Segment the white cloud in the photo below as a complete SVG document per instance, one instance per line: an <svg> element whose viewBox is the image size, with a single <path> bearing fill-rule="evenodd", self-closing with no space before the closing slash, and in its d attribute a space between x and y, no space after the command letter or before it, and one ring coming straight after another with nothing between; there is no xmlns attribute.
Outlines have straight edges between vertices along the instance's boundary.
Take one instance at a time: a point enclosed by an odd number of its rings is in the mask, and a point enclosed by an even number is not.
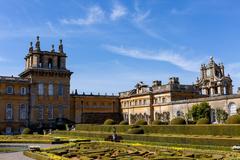
<svg viewBox="0 0 240 160"><path fill-rule="evenodd" d="M117 3L115 3L113 7L112 11L110 15L110 19L113 20L113 21L118 19L126 15L127 13L127 9L123 6Z"/></svg>
<svg viewBox="0 0 240 160"><path fill-rule="evenodd" d="M104 12L101 8L102 7L97 6L93 6L89 8L87 14L86 18L70 19L63 19L62 18L61 23L65 24L78 25L82 25L82 26L86 25L90 25L95 24L101 22L104 18L105 17Z"/></svg>
<svg viewBox="0 0 240 160"><path fill-rule="evenodd" d="M175 51L169 50L161 50L156 52L154 51L146 51L137 49L127 48L126 48L122 46L121 47L117 46L107 45L102 46L109 51L117 54L134 58L141 59L151 60L162 61L168 62L177 66L187 71L198 72L199 70L200 64L206 60L204 59L200 60L194 59L196 60L189 60L189 59L182 56L178 53L173 52Z"/></svg>

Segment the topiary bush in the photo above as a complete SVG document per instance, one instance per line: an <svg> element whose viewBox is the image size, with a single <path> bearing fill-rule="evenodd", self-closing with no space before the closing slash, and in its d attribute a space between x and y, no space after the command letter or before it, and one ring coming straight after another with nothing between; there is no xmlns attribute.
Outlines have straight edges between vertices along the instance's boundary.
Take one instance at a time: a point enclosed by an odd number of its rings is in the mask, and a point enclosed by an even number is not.
<svg viewBox="0 0 240 160"><path fill-rule="evenodd" d="M229 117L228 118L226 122L228 124L240 124L240 115L233 115Z"/></svg>
<svg viewBox="0 0 240 160"><path fill-rule="evenodd" d="M21 134L31 134L32 132L30 128L24 128Z"/></svg>
<svg viewBox="0 0 240 160"><path fill-rule="evenodd" d="M180 117L175 117L177 118L173 118L170 123L172 125L185 125L186 123L185 119L184 119Z"/></svg>
<svg viewBox="0 0 240 160"><path fill-rule="evenodd" d="M132 127L128 129L127 132L129 134L144 134L144 129L137 125L132 125L134 126L130 126Z"/></svg>
<svg viewBox="0 0 240 160"><path fill-rule="evenodd" d="M159 120L154 120L152 123L152 125L168 125L168 122L163 122Z"/></svg>
<svg viewBox="0 0 240 160"><path fill-rule="evenodd" d="M196 124L198 125L199 124L210 124L210 122L208 118L200 118L197 122Z"/></svg>
<svg viewBox="0 0 240 160"><path fill-rule="evenodd" d="M118 124L121 125L127 125L130 124L126 121L122 121Z"/></svg>
<svg viewBox="0 0 240 160"><path fill-rule="evenodd" d="M113 125L117 123L115 121L111 119L108 119L104 121L104 125Z"/></svg>
<svg viewBox="0 0 240 160"><path fill-rule="evenodd" d="M139 120L134 124L137 125L147 125L148 123L144 120Z"/></svg>

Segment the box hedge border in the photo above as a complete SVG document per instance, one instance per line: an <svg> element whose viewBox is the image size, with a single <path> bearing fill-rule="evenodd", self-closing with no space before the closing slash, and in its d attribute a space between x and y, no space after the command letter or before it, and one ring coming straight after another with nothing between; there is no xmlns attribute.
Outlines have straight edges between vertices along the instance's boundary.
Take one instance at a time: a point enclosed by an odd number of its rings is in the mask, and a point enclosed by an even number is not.
<svg viewBox="0 0 240 160"><path fill-rule="evenodd" d="M181 144L187 144L202 145L206 145L225 146L232 146L240 143L240 139L232 138L227 138L207 137L197 137L177 136L171 136L151 135L143 135L129 134L119 133L118 135L122 137L124 139L122 140L140 141L155 142L159 142ZM53 133L57 134L70 136L87 137L92 138L90 137L97 138L101 138L103 139L112 134L105 132L97 132L77 131L70 131L72 132L66 131L56 131Z"/></svg>
<svg viewBox="0 0 240 160"><path fill-rule="evenodd" d="M240 136L240 125L232 125L226 124L228 125L156 125L140 126L144 129L144 133L148 134L149 133L170 134L193 135L212 135L216 136L218 135L223 136L221 135L230 136ZM83 131L105 132L112 132L113 127L115 127L118 134L119 133L126 133L127 131L130 127L129 125L101 125L83 124L80 124L76 125L76 130Z"/></svg>

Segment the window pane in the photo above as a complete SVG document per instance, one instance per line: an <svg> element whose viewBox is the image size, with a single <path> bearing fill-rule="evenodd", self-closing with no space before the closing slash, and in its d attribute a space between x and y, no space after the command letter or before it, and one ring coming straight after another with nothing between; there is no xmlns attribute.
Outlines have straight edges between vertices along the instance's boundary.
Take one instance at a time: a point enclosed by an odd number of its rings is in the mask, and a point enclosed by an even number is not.
<svg viewBox="0 0 240 160"><path fill-rule="evenodd" d="M22 120L27 119L27 109L26 105L22 104L20 107L20 119Z"/></svg>
<svg viewBox="0 0 240 160"><path fill-rule="evenodd" d="M13 87L12 86L8 86L7 89L7 94L13 94Z"/></svg>
<svg viewBox="0 0 240 160"><path fill-rule="evenodd" d="M7 104L6 109L6 119L9 119L7 120L12 119L12 114L13 116L12 111L12 105L11 104Z"/></svg>
<svg viewBox="0 0 240 160"><path fill-rule="evenodd" d="M63 118L64 114L64 110L63 106L59 106L58 108L59 118Z"/></svg>
<svg viewBox="0 0 240 160"><path fill-rule="evenodd" d="M58 86L58 94L59 96L63 96L63 86L64 85L60 84Z"/></svg>
<svg viewBox="0 0 240 160"><path fill-rule="evenodd" d="M38 86L38 94L40 95L44 95L44 84L43 83L39 83Z"/></svg>
<svg viewBox="0 0 240 160"><path fill-rule="evenodd" d="M54 93L54 91L53 84L49 84L48 89L48 93L51 97Z"/></svg>
<svg viewBox="0 0 240 160"><path fill-rule="evenodd" d="M22 94L20 95L26 95L27 91L26 87L21 87L20 93Z"/></svg>
<svg viewBox="0 0 240 160"><path fill-rule="evenodd" d="M48 108L48 119L53 119L53 106L51 104Z"/></svg>
<svg viewBox="0 0 240 160"><path fill-rule="evenodd" d="M43 114L44 110L43 112L43 106L39 106L39 114L38 119L42 120L43 118Z"/></svg>

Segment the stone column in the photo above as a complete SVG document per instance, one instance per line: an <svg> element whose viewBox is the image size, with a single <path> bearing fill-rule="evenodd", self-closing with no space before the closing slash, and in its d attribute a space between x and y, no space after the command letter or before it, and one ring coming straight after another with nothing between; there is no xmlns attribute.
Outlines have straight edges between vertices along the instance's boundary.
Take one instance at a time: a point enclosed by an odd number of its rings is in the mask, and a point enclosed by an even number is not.
<svg viewBox="0 0 240 160"><path fill-rule="evenodd" d="M210 95L214 95L215 93L214 92L214 88L211 87L210 90Z"/></svg>
<svg viewBox="0 0 240 160"><path fill-rule="evenodd" d="M222 94L221 91L221 86L218 86L218 94L222 95L220 94Z"/></svg>

